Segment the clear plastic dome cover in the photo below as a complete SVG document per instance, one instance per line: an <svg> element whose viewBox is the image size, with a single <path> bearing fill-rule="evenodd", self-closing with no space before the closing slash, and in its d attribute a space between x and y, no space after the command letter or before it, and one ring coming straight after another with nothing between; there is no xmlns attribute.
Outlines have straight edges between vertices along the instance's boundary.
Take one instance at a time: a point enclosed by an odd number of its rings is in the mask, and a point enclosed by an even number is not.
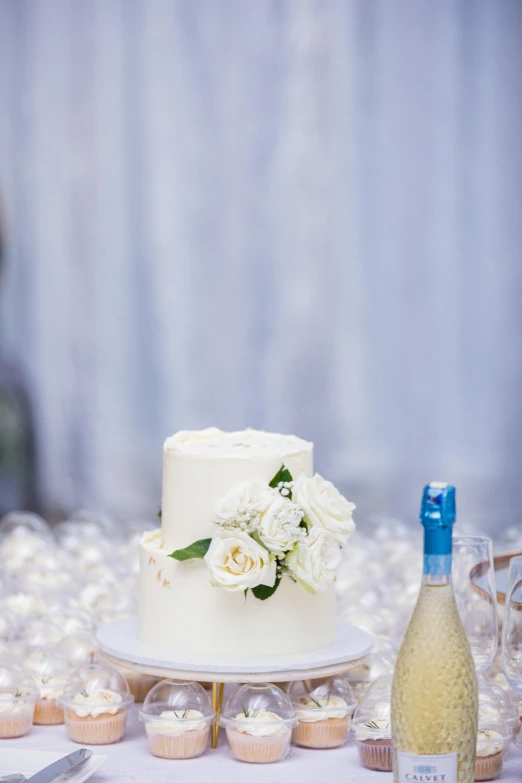
<svg viewBox="0 0 522 783"><path fill-rule="evenodd" d="M251 720L258 724L264 722L264 717L268 723L278 719L274 715L278 716L288 727L296 726L297 720L292 703L288 695L278 687L272 684L250 684L239 687L228 700L221 716L221 726L233 725L238 719L244 724Z"/></svg>
<svg viewBox="0 0 522 783"><path fill-rule="evenodd" d="M208 694L200 684L195 682L172 680L163 680L156 684L146 696L140 715L144 720L148 717L159 717L163 712L176 713L168 717L172 720L188 718L186 714L195 711L206 717L213 718L215 714Z"/></svg>
<svg viewBox="0 0 522 783"><path fill-rule="evenodd" d="M38 696L38 690L37 685L32 675L25 669L13 663L2 660L0 663L0 700L9 697L23 697L32 696L36 699Z"/></svg>
<svg viewBox="0 0 522 783"><path fill-rule="evenodd" d="M491 731L498 732L504 741L510 738L512 733L500 710L493 704L485 699L479 698L479 712L478 727L479 731Z"/></svg>
<svg viewBox="0 0 522 783"><path fill-rule="evenodd" d="M301 713L313 712L317 715L317 710L323 710L330 717L342 717L351 716L357 705L356 701L350 686L346 679L338 677L314 686L313 681L296 681L291 683L287 691L298 718Z"/></svg>
<svg viewBox="0 0 522 783"><path fill-rule="evenodd" d="M483 675L479 675L478 679L479 689L479 698L481 702L488 702L497 708L508 725L512 724L517 725L519 721L518 711L508 694L497 684L493 682Z"/></svg>
<svg viewBox="0 0 522 783"><path fill-rule="evenodd" d="M21 633L25 641L28 648L38 648L54 646L59 643L64 636L63 631L56 625L48 619L40 619L29 622Z"/></svg>
<svg viewBox="0 0 522 783"><path fill-rule="evenodd" d="M357 730L363 730L371 736L372 731L381 736L385 735L391 738L391 692L393 675L385 675L374 682L358 706L354 714L352 721L352 726L357 735Z"/></svg>
<svg viewBox="0 0 522 783"><path fill-rule="evenodd" d="M13 511L4 515L0 521L0 542L2 545L7 537L14 536L18 538L27 537L39 537L47 540L52 543L54 540L51 529L47 522L40 516L32 512L18 511Z"/></svg>
<svg viewBox="0 0 522 783"><path fill-rule="evenodd" d="M58 679L66 682L71 673L71 668L66 658L54 651L41 649L30 651L23 661L23 667L29 671L37 681L53 680Z"/></svg>
<svg viewBox="0 0 522 783"><path fill-rule="evenodd" d="M94 638L90 633L84 632L79 632L63 638L58 644L56 649L67 658L72 667L77 668L84 665L94 663L98 660L100 653L96 642Z"/></svg>
<svg viewBox="0 0 522 783"><path fill-rule="evenodd" d="M95 701L98 694L102 697L103 693L108 691L118 694L122 697L121 707L129 706L133 699L126 681L116 669L105 663L99 662L85 665L74 671L68 679L61 696L61 702L66 705L77 704L77 696L81 694Z"/></svg>

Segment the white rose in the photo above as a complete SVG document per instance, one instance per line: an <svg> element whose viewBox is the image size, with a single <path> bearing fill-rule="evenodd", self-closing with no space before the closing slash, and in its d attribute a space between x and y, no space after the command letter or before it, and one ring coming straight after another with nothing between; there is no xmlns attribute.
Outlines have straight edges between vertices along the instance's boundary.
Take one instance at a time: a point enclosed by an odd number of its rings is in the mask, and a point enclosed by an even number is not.
<svg viewBox="0 0 522 783"><path fill-rule="evenodd" d="M317 473L311 479L301 473L293 483L292 492L292 501L304 511L304 520L312 527L323 528L334 535L338 544L342 547L355 529L352 513L356 508L355 504L350 502L336 489L332 483L324 479Z"/></svg>
<svg viewBox="0 0 522 783"><path fill-rule="evenodd" d="M215 505L216 523L224 527L238 527L245 530L259 522L261 512L271 503L275 490L271 489L264 481L253 481L235 485Z"/></svg>
<svg viewBox="0 0 522 783"><path fill-rule="evenodd" d="M216 532L204 559L210 572L210 581L214 586L223 588L232 592L241 591L261 585L273 587L276 577L276 560L269 552L246 533L239 530L227 530L221 529Z"/></svg>
<svg viewBox="0 0 522 783"><path fill-rule="evenodd" d="M293 548L296 542L305 536L307 530L300 526L303 515L302 510L288 499L282 496L278 491L274 490L271 502L261 514L258 524L258 533L261 540L270 551L275 554L282 554Z"/></svg>
<svg viewBox="0 0 522 783"><path fill-rule="evenodd" d="M311 593L322 592L335 580L336 571L341 559L341 550L334 535L320 527L312 527L303 541L299 542L293 550L287 554L285 561L293 576Z"/></svg>

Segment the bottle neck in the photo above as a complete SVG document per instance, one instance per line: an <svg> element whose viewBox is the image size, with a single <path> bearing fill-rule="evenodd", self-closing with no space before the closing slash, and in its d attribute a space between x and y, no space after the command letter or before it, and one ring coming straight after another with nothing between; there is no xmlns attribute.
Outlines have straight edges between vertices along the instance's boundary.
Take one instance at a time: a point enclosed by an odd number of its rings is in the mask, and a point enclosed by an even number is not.
<svg viewBox="0 0 522 783"><path fill-rule="evenodd" d="M452 556L452 525L445 527L425 528L424 545L424 558L423 581L424 584L436 585L451 584Z"/></svg>

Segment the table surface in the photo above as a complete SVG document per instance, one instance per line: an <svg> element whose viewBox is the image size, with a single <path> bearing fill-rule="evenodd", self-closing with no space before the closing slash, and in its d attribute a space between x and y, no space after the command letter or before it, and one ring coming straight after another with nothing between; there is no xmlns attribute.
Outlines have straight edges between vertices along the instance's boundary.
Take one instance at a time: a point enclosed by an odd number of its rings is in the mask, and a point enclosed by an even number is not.
<svg viewBox="0 0 522 783"><path fill-rule="evenodd" d="M143 727L138 718L139 705L134 705L129 713L126 735L123 741L117 744L99 747L99 752L109 757L108 761L90 781L98 783L165 783L197 781L197 783L220 783L228 778L234 783L265 783L287 783L291 778L314 783L320 779L339 781L343 783L391 783L393 774L368 770L360 766L356 746L352 743L335 750L306 750L292 746L290 756L279 764L252 765L235 761L228 752L225 735L221 729L218 749L209 750L200 758L183 761L172 761L155 758L150 754ZM3 747L39 749L67 753L78 747L67 738L64 726L45 727L35 726L29 735L20 739L0 741L0 756ZM503 783L520 783L522 779L522 750L511 745L499 780Z"/></svg>

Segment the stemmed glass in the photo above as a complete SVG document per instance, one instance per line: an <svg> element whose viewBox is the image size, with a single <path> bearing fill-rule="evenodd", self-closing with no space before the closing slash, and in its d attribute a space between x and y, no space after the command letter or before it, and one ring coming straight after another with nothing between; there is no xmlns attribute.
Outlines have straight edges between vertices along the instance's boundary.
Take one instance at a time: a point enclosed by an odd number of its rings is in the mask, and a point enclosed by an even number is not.
<svg viewBox="0 0 522 783"><path fill-rule="evenodd" d="M503 672L509 684L522 697L522 556L518 556L511 559L509 569L505 605L505 612L503 624L502 645L502 652L501 656ZM519 732L515 745L522 748L522 737Z"/></svg>
<svg viewBox="0 0 522 783"><path fill-rule="evenodd" d="M491 539L485 536L454 536L453 541L453 578L454 592L459 612L469 641L477 672L481 673L486 671L494 661L498 645L498 620L495 579Z"/></svg>

